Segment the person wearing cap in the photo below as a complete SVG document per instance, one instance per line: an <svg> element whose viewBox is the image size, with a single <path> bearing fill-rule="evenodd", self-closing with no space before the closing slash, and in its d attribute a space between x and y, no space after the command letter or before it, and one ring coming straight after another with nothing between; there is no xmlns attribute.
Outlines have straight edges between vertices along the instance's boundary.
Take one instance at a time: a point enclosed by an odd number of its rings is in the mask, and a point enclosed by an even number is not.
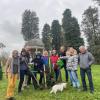
<svg viewBox="0 0 100 100"><path fill-rule="evenodd" d="M16 81L19 77L20 71L20 60L19 59L18 52L19 51L15 50L12 52L12 56L8 58L7 62L6 63L6 67L5 65L6 69L6 76L8 80L8 85L6 99L9 100L15 100L14 96L14 92Z"/></svg>
<svg viewBox="0 0 100 100"><path fill-rule="evenodd" d="M91 66L94 62L94 58L92 54L86 50L88 49L85 48L85 46L80 46L79 48L80 52L79 57L80 71L83 88L83 91L87 91L87 87L85 77L86 79L85 74L87 74L88 79L89 83L90 91L92 94L94 92L94 88L92 78Z"/></svg>
<svg viewBox="0 0 100 100"><path fill-rule="evenodd" d="M32 61L32 62L34 66L34 74L37 79L37 73L41 74L40 75L39 84L42 85L42 81L44 76L44 72L42 71L44 71L43 66L43 61L41 53L37 53L35 57Z"/></svg>

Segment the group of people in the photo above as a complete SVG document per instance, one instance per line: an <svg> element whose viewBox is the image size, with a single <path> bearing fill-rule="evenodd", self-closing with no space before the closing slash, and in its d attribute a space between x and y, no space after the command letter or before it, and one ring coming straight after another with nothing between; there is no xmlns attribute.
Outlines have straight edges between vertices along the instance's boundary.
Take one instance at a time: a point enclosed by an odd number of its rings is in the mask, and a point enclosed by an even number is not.
<svg viewBox="0 0 100 100"><path fill-rule="evenodd" d="M40 88L40 89L46 86L46 87L50 88L51 87L58 82L59 78L61 75L62 74L60 70L61 70L61 68L64 68L65 74L66 82L70 81L71 85L75 88L80 88L80 83L79 81L77 72L78 68L78 63L80 67L80 73L82 82L83 90L83 91L87 91L87 87L85 77L85 75L86 73L89 81L90 91L92 93L94 92L94 88L92 78L91 67L92 63L93 65L94 59L93 55L89 52L87 50L85 47L86 46L80 46L79 49L80 53L78 55L77 49L76 51L73 47L69 47L65 52L65 48L62 46L60 49L59 53L57 53L57 51L55 49L50 52L49 52L45 50L43 53L44 54L38 53L33 55L31 51L28 51L24 49L23 48L19 56L19 52L17 50L13 50L12 55L12 56L8 58L6 65L6 76L8 79L7 96L6 95L7 100L14 100L14 92L16 81L18 78L19 80L18 89L18 93L21 93L23 88L23 86L25 83L28 87L31 83L31 80L35 89ZM41 74L40 75L40 78L38 82L37 73ZM59 61L63 62L59 65L58 61ZM61 65L61 67L59 66Z"/></svg>

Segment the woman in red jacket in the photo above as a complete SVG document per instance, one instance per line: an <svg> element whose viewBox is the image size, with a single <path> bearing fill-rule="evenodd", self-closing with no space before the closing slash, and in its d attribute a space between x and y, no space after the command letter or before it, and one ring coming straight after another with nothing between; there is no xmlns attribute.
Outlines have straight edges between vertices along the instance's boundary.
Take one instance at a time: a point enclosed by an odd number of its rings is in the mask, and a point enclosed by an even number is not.
<svg viewBox="0 0 100 100"><path fill-rule="evenodd" d="M52 56L51 54L50 58L52 65L52 67L55 73L55 78L57 82L59 74L59 69L56 63L57 63L57 61L59 58L57 54L56 55L56 50L52 50Z"/></svg>

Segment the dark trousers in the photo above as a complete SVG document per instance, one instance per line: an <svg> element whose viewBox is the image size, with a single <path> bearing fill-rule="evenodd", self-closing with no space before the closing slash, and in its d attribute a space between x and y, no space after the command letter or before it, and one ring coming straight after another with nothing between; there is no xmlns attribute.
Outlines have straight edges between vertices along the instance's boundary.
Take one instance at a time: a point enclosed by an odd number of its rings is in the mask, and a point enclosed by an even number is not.
<svg viewBox="0 0 100 100"><path fill-rule="evenodd" d="M66 81L68 81L68 72L66 68L67 67L64 67L65 73ZM65 64L65 66L66 66L66 65Z"/></svg>
<svg viewBox="0 0 100 100"><path fill-rule="evenodd" d="M0 80L2 80L3 74L1 66L0 69Z"/></svg>
<svg viewBox="0 0 100 100"><path fill-rule="evenodd" d="M86 69L80 69L81 78L84 91L85 90L87 90L87 87L85 77L85 75L86 73L88 78L90 90L93 91L94 91L94 88L92 78L91 68L90 67Z"/></svg>
<svg viewBox="0 0 100 100"><path fill-rule="evenodd" d="M44 77L44 73L42 72L40 72L40 75L39 84L42 84L42 80Z"/></svg>
<svg viewBox="0 0 100 100"><path fill-rule="evenodd" d="M42 72L35 72L33 73L36 79L37 79L37 73L41 74L40 75L39 84L42 84L42 81L44 77L44 73ZM31 83L32 76L30 75L29 74L27 84L30 85Z"/></svg>
<svg viewBox="0 0 100 100"><path fill-rule="evenodd" d="M18 92L21 92L21 90L24 80L25 75L27 75L31 77L32 77L32 81L35 89L36 87L37 89L38 84L36 79L35 78L33 74L32 76L32 73L28 70L20 70L20 79L18 87Z"/></svg>
<svg viewBox="0 0 100 100"><path fill-rule="evenodd" d="M29 76L28 77L27 85L30 85L31 84L31 80L32 78L33 77Z"/></svg>
<svg viewBox="0 0 100 100"><path fill-rule="evenodd" d="M57 82L59 75L59 69L56 69L54 70L55 74L55 79Z"/></svg>

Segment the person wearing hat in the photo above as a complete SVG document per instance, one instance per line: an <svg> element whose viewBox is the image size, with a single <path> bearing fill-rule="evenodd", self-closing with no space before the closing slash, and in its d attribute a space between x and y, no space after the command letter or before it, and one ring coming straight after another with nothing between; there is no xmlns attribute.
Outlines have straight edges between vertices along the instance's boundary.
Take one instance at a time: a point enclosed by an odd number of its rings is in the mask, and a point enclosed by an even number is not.
<svg viewBox="0 0 100 100"><path fill-rule="evenodd" d="M35 77L37 77L37 73L41 74L40 75L39 84L41 85L42 84L42 80L44 76L44 72L42 71L44 71L43 66L43 61L41 53L37 53L35 57L32 61L32 62L34 65L34 73Z"/></svg>

